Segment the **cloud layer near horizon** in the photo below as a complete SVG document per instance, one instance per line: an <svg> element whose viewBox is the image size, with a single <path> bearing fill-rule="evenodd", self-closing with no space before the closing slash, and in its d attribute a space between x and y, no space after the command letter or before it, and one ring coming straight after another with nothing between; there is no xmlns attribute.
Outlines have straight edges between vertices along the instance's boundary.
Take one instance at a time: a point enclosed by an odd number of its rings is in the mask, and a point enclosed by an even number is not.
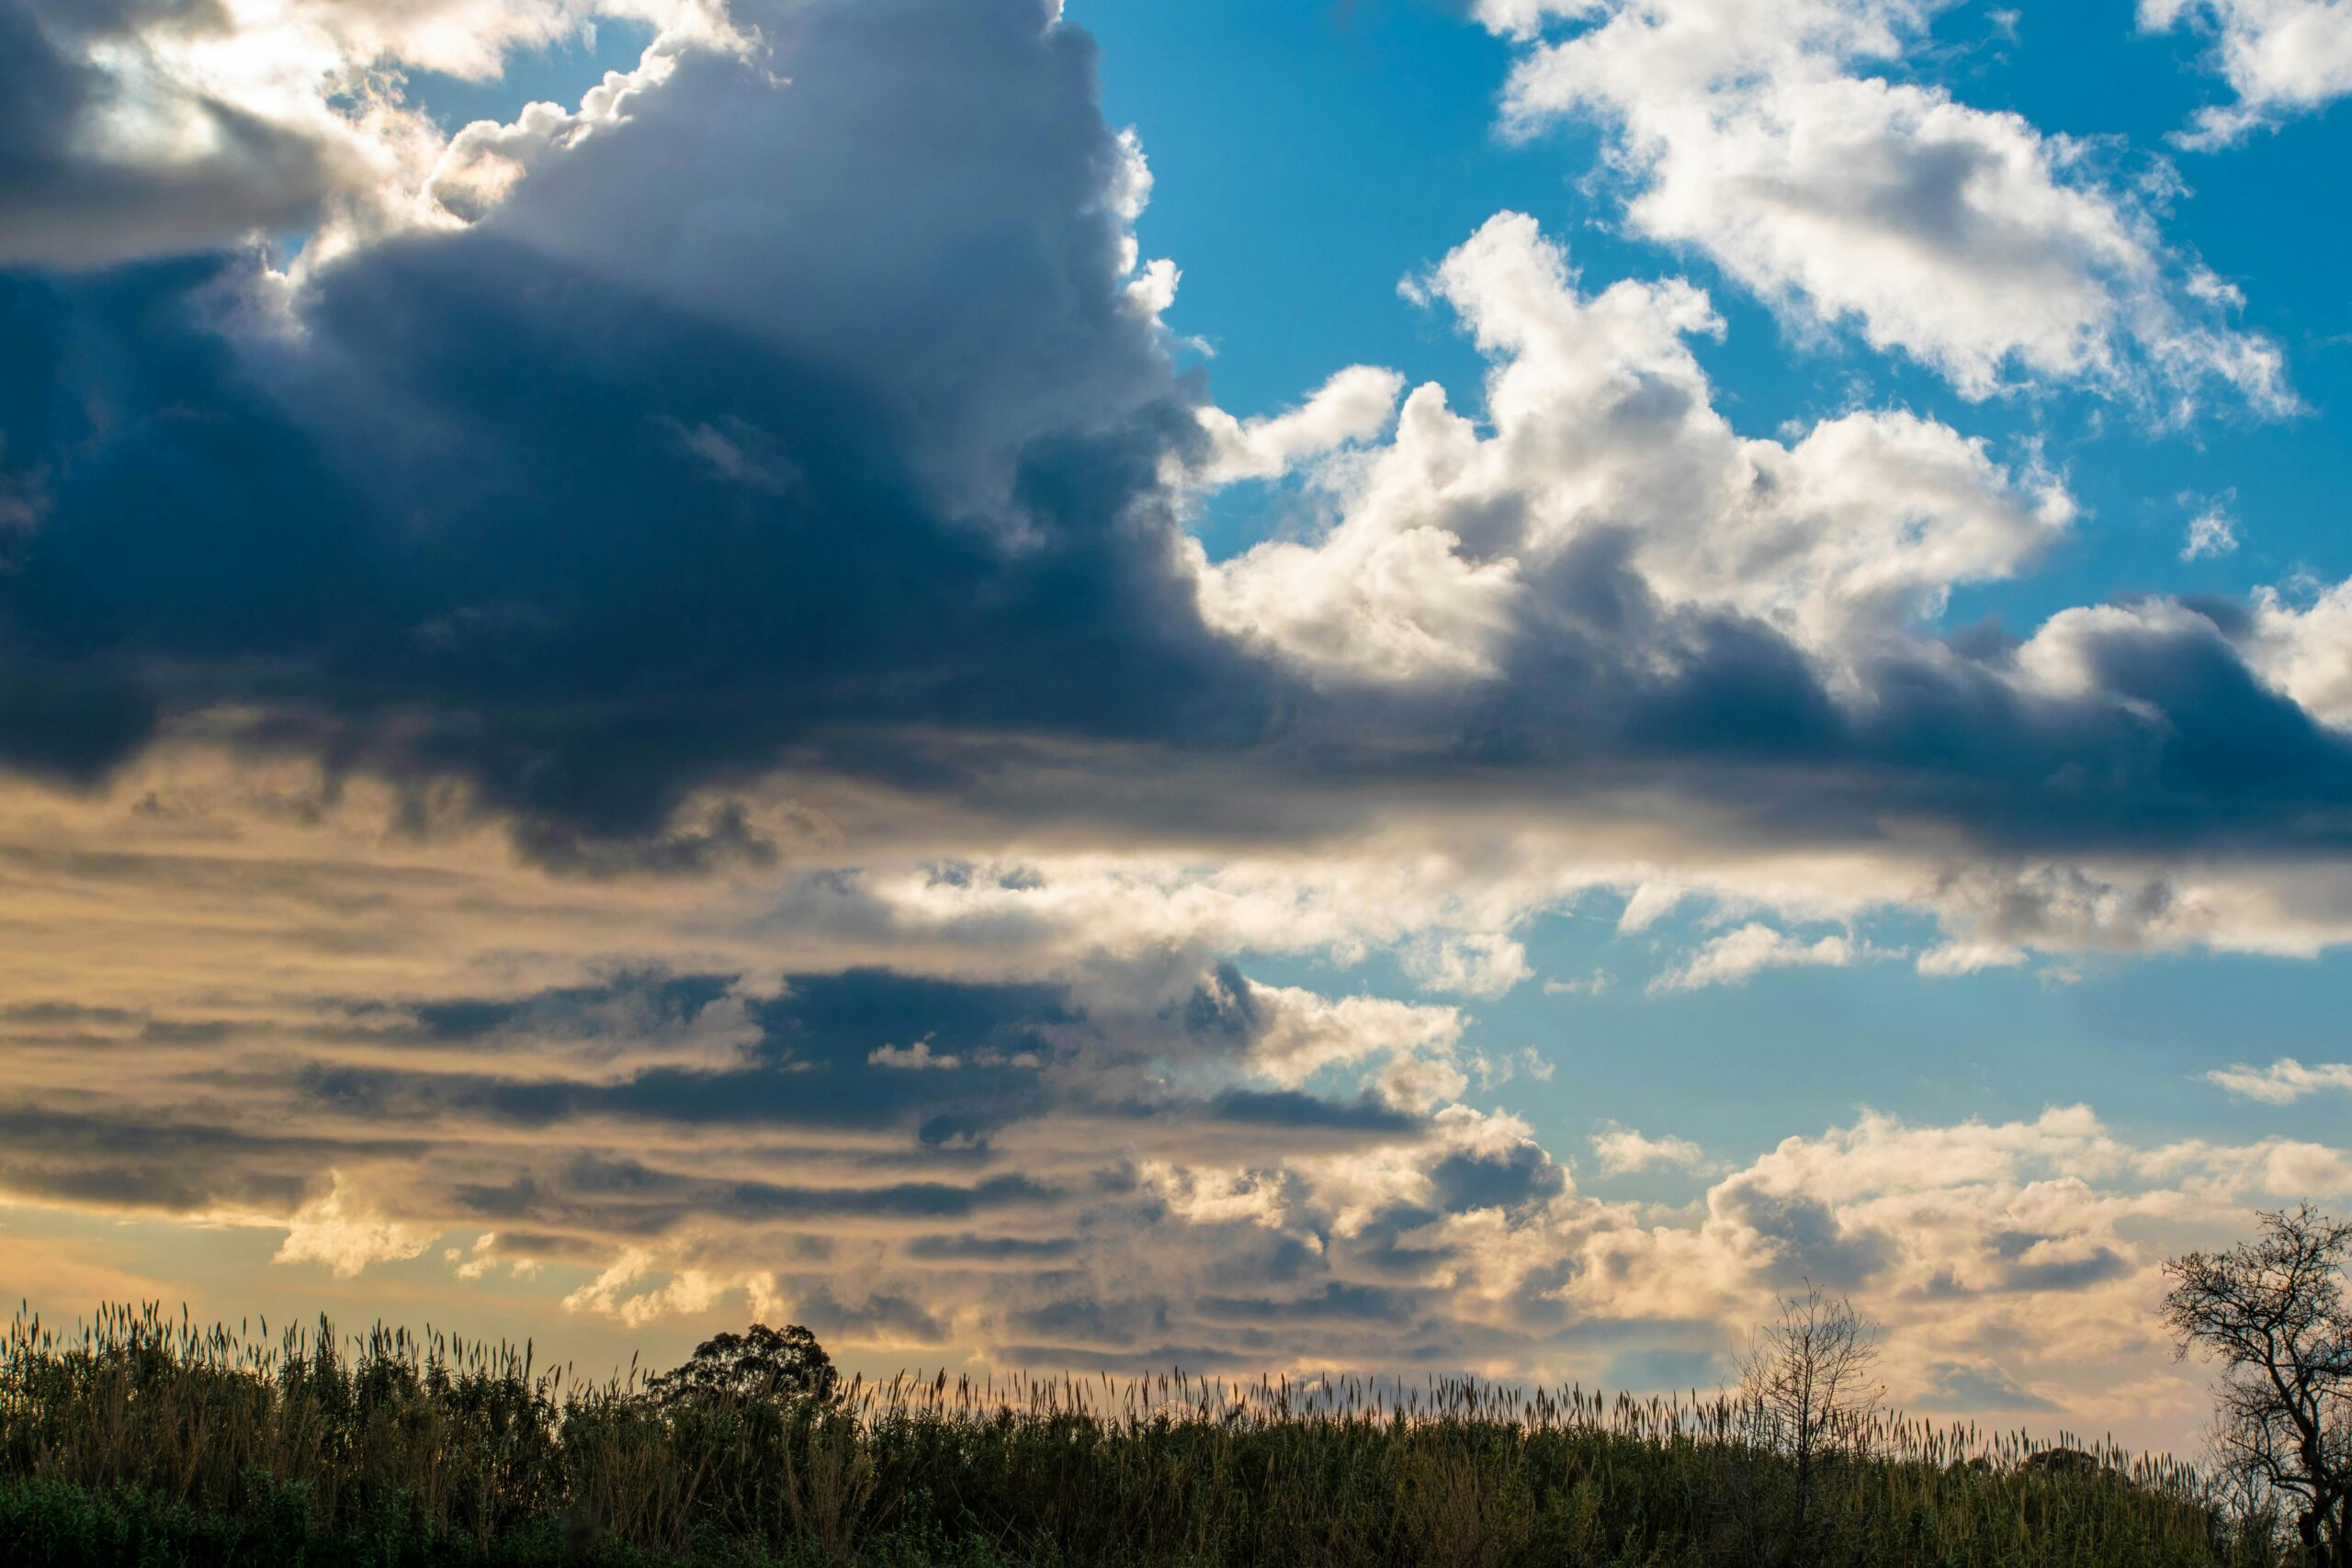
<svg viewBox="0 0 2352 1568"><path fill-rule="evenodd" d="M1136 249L1148 167L1100 112L1091 40L1037 0L655 6L293 7L311 65L284 99L260 99L213 7L0 0L1 62L56 107L0 124L13 271L0 276L0 910L28 967L0 1002L12 1067L0 1185L19 1200L285 1228L284 1260L352 1271L461 1239L458 1271L549 1263L586 1272L570 1303L635 1322L747 1299L859 1343L1029 1359L1472 1365L1517 1376L1661 1345L1710 1354L1761 1295L1803 1276L1868 1292L1941 1357L1917 1388L2109 1388L2125 1416L2174 1410L2177 1381L2112 1382L2150 1344L2116 1322L2165 1243L2257 1200L2352 1188L2341 1153L2300 1143L2133 1145L2077 1107L2007 1126L1913 1127L1878 1117L1789 1143L1669 1209L1590 1197L1521 1120L1464 1101L1509 1069L1465 1044L1464 1006L1532 977L1519 935L1534 914L1589 901L1636 931L1679 906L1715 922L1656 989L1894 956L1861 928L1893 916L1934 922L1927 975L2101 950L2320 951L2352 935L2352 674L2342 633L2352 592L2076 607L2019 632L1941 624L1953 590L2022 576L2080 521L2062 474L1905 409L1857 409L1769 437L1736 429L1690 344L1724 330L1705 291L1678 277L1592 284L1532 218L1498 214L1410 287L1470 335L1490 367L1479 414L1376 367L1345 367L1291 415L1237 420L1177 360L1160 317L1175 278ZM1820 249L1766 213L1721 229L1713 257L1740 287L1932 365L1973 396L2040 375L2175 412L2214 392L2284 407L2278 363L2150 226L2026 125L1856 76L1916 16L1822 4L1754 78L1653 81L1574 52L1665 50L1683 11L1653 4L1531 50L1510 101L1531 123L1609 86L1646 229L1685 242L1733 151L1817 184L1806 138L1726 150L1689 130L1853 107L1897 194L1949 198L1933 222L1895 199L1836 215L1840 234L1917 265L1827 275L1789 262ZM654 22L646 64L582 104L441 138L385 96L400 64L475 72L595 12ZM1219 487L1274 480L1311 497L1317 525L1219 561L1187 527ZM1331 997L1253 977L1253 959L1393 954L1420 998ZM130 87L104 36L153 60L165 118L110 148L58 130ZM1945 309L1984 251L2030 258L2041 315ZM1603 1163L1714 1169L1668 1130L1614 1130ZM317 237L286 271L239 242L288 227ZM1535 41L1540 6L1492 18Z"/></svg>

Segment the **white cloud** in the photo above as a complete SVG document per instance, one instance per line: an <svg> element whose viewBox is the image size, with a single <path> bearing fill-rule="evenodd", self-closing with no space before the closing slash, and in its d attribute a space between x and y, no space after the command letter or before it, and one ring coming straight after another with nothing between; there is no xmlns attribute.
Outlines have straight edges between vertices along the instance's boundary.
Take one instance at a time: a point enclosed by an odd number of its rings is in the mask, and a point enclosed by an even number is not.
<svg viewBox="0 0 2352 1568"><path fill-rule="evenodd" d="M1922 953L1917 962L1917 972L1926 976L1947 976L1977 974L1988 969L2019 967L2028 961L2024 950L2000 942L1951 942L1937 945Z"/></svg>
<svg viewBox="0 0 2352 1568"><path fill-rule="evenodd" d="M2316 112L2352 91L2352 0L2140 0L2139 21L2144 30L2162 31L2194 26L2212 37L2213 62L2236 96L2235 103L2205 107L2177 140L2190 147L2211 148L2235 141L2252 130L2295 115Z"/></svg>
<svg viewBox="0 0 2352 1568"><path fill-rule="evenodd" d="M1843 967L1864 954L1847 937L1832 934L1809 944L1762 923L1751 923L1708 942L1684 964L1656 977L1647 987L1654 994L1745 983L1754 976L1770 969L1807 966Z"/></svg>
<svg viewBox="0 0 2352 1568"><path fill-rule="evenodd" d="M2254 628L2244 652L2256 671L2270 686L2290 698L2324 724L2352 729L2352 578L2315 592L2299 587L2293 595L2267 589L2256 594Z"/></svg>
<svg viewBox="0 0 2352 1568"><path fill-rule="evenodd" d="M1533 975L1522 944L1506 935L1493 932L1456 934L1426 939L1408 945L1403 955L1407 973L1426 990L1488 998L1500 997Z"/></svg>
<svg viewBox="0 0 2352 1568"><path fill-rule="evenodd" d="M1277 416L1242 421L1213 406L1201 409L1197 417L1211 437L1211 452L1199 475L1204 483L1221 486L1243 479L1278 478L1307 460L1376 436L1392 422L1405 382L1401 374L1383 368L1357 365L1337 373L1301 406Z"/></svg>
<svg viewBox="0 0 2352 1568"><path fill-rule="evenodd" d="M681 53L707 41L696 32L671 32L661 35L631 72L610 72L583 96L577 110L548 102L529 103L511 124L481 119L466 125L450 139L423 183L421 195L427 218L447 217L474 222L497 207L541 159L576 147L590 135L625 122L639 96L656 90L673 75Z"/></svg>
<svg viewBox="0 0 2352 1568"><path fill-rule="evenodd" d="M2207 505L2191 519L2180 555L2184 562L2220 558L2234 553L2239 545L2234 519L2222 504Z"/></svg>
<svg viewBox="0 0 2352 1568"><path fill-rule="evenodd" d="M2278 349L2219 319L2227 288L2166 246L2150 212L2131 194L2103 186L2090 171L2088 147L2042 133L2018 115L1973 109L1937 87L1866 73L1901 62L1946 0L1486 0L1481 16L1524 46L1507 95L1507 120L1523 132L1571 116L1597 119L1613 132L1611 160L1635 182L1627 215L1641 234L1702 252L1764 300L1812 328L1854 325L1878 349L1903 353L1942 373L1966 396L1983 398L2020 382L2077 384L2146 400L2165 416L2185 412L2206 381L2223 382L2266 411L2290 407ZM1577 24L1566 38L1546 41L1545 22L1558 17Z"/></svg>
<svg viewBox="0 0 2352 1568"><path fill-rule="evenodd" d="M1859 412L1820 422L1793 445L1739 437L1713 405L1712 389L1686 339L1721 330L1705 296L1684 283L1621 283L1585 296L1564 252L1523 215L1500 214L1448 256L1419 291L1453 308L1495 365L1487 390L1491 435L1453 412L1434 384L1408 396L1393 437L1332 475L1340 518L1319 540L1275 540L1214 566L1195 550L1202 609L1212 624L1330 681L1411 686L1474 682L1499 673L1515 636L1547 617L1546 593L1568 591L1573 553L1615 535L1630 541L1630 564L1662 601L1754 614L1828 660L1939 609L1952 586L2012 576L2071 524L2075 504L2052 475L2003 468L1980 444L1907 412Z"/></svg>
<svg viewBox="0 0 2352 1568"><path fill-rule="evenodd" d="M730 1279L700 1268L666 1269L662 1258L650 1247L628 1247L593 1280L564 1297L562 1305L569 1311L606 1314L631 1327L639 1327L677 1315L693 1315L708 1310L728 1295L750 1287L760 1276L747 1273ZM671 1273L665 1283L631 1294L628 1288L662 1271Z"/></svg>
<svg viewBox="0 0 2352 1568"><path fill-rule="evenodd" d="M1697 1170L1709 1164L1704 1150L1694 1142L1676 1136L1650 1137L1634 1129L1610 1122L1589 1139L1602 1170L1611 1175L1627 1175L1659 1167Z"/></svg>
<svg viewBox="0 0 2352 1568"><path fill-rule="evenodd" d="M330 1191L296 1210L287 1220L287 1234L272 1260L281 1264L315 1263L327 1265L338 1278L355 1278L372 1264L410 1260L423 1254L439 1232L436 1226L413 1224L389 1217L349 1190L341 1172L332 1173Z"/></svg>
<svg viewBox="0 0 2352 1568"><path fill-rule="evenodd" d="M962 1059L955 1054L934 1054L927 1037L908 1047L887 1045L875 1048L865 1057L869 1065L905 1071L954 1070L963 1066Z"/></svg>
<svg viewBox="0 0 2352 1568"><path fill-rule="evenodd" d="M2352 1064L2305 1065L2291 1057L2279 1059L2266 1069L2242 1064L2207 1073L2204 1077L2233 1094L2266 1103L2283 1105L2317 1093L2338 1090L2352 1092Z"/></svg>
<svg viewBox="0 0 2352 1568"><path fill-rule="evenodd" d="M1259 1023L1248 1057L1252 1068L1284 1087L1297 1087L1325 1068L1373 1062L1387 1063L1395 1085L1419 1103L1433 1084L1452 1084L1436 1099L1459 1094L1463 1082L1452 1061L1468 1020L1455 1008L1419 1005L1358 995L1332 1000L1303 988L1271 987L1245 980L1246 993Z"/></svg>

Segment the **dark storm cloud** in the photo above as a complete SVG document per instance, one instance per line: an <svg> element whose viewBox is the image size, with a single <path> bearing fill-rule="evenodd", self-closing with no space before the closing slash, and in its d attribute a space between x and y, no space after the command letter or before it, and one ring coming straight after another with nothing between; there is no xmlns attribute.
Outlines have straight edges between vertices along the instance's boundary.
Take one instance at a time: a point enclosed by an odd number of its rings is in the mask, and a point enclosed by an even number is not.
<svg viewBox="0 0 2352 1568"><path fill-rule="evenodd" d="M636 1033L668 1023L691 1023L729 993L733 977L707 976L675 976L651 972L620 976L599 986L561 988L530 998L503 1000L463 998L422 1002L408 1010L423 1037L441 1043L478 1042L509 1032L592 1034L624 1029ZM615 1016L615 1003L630 1003L624 1016Z"/></svg>
<svg viewBox="0 0 2352 1568"><path fill-rule="evenodd" d="M315 1187L315 1173L335 1157L413 1160L424 1155L428 1145L416 1139L331 1136L309 1130L275 1131L248 1125L228 1107L194 1107L164 1111L124 1107L88 1111L19 1102L0 1107L0 1190L30 1199L148 1212L189 1213L232 1204L290 1211Z"/></svg>
<svg viewBox="0 0 2352 1568"><path fill-rule="evenodd" d="M1337 1101L1295 1090L1236 1090L1218 1095L1209 1104L1208 1112L1213 1118L1239 1125L1374 1133L1411 1131L1420 1124L1419 1118L1368 1096L1351 1101Z"/></svg>
<svg viewBox="0 0 2352 1568"><path fill-rule="evenodd" d="M875 1049L928 1042L934 1055L973 1059L1052 1054L1052 1034L1083 1021L1084 1012L1060 986L960 983L860 968L831 976L787 976L781 997L757 1004L752 1011L764 1032L763 1053L807 1062L863 1066Z"/></svg>
<svg viewBox="0 0 2352 1568"><path fill-rule="evenodd" d="M548 859L594 855L581 836L654 836L682 792L764 768L838 730L931 724L1142 737L1249 720L1237 665L1190 614L1159 468L1195 431L1150 322L1125 296L1117 192L1127 157L1095 110L1091 43L1021 5L890 4L779 10L771 62L695 54L635 122L588 141L477 230L386 243L328 272L303 298L299 339L233 342L219 313L255 285L248 262L187 263L80 280L21 276L5 285L0 457L34 492L41 526L20 539L0 608L11 657L0 750L17 763L85 777L130 753L161 714L237 701L265 714L243 736L412 778L457 773L524 817L523 840ZM673 844L679 863L756 845Z"/></svg>
<svg viewBox="0 0 2352 1568"><path fill-rule="evenodd" d="M1441 781L1461 794L1560 791L1649 776L1682 794L1736 806L1744 832L1758 843L1865 837L1882 818L1939 819L1962 828L1986 849L2019 852L2143 851L2292 843L2339 852L2352 845L2352 744L2256 677L2231 637L2244 637L2245 615L2171 614L2165 601L2086 614L2063 630L2085 677L2079 686L2052 690L2017 680L2009 648L1955 658L1950 647L1886 638L1860 660L1860 701L1834 699L1816 664L1775 627L1728 610L1663 604L1625 559L1630 542L1603 529L1566 553L1541 585L1544 609L1513 635L1505 679L1426 711L1396 700L1361 702L1348 713L1310 705L1289 710L1295 736L1313 733L1335 765L1404 791Z"/></svg>
<svg viewBox="0 0 2352 1568"><path fill-rule="evenodd" d="M237 699L277 713L246 736L411 777L457 773L529 819L530 842L559 856L577 832L653 834L684 789L766 767L838 727L939 722L1117 732L1169 723L1197 699L1214 651L1180 612L1162 519L1138 518L1171 414L1140 413L1136 428L1062 438L1022 453L1012 495L1032 535L1018 553L922 498L890 412L827 377L604 281L548 276L548 264L499 240L471 236L387 250L339 276L319 309L346 351L374 367L431 353L400 393L459 423L439 451L358 453L252 405L260 395L192 325L175 276L122 280L37 312L84 342L42 356L103 358L150 321L167 352L134 363L139 384L90 386L110 411L103 435L72 408L45 410L62 429L40 446L11 429L7 450L49 449L48 524L28 541L1 601L17 649L6 749L21 762L86 774L129 752L157 712ZM727 410L753 411L794 440L802 494L784 500L708 473L674 429ZM602 367L571 360L581 340L630 342L638 351ZM344 472L354 459L411 458L389 473ZM405 324L421 318L448 337L423 349ZM518 324L503 290L546 312Z"/></svg>
<svg viewBox="0 0 2352 1568"><path fill-rule="evenodd" d="M1026 1267L1059 1262L1072 1258L1079 1250L1079 1244L1072 1238L1029 1239L1018 1237L964 1235L918 1237L907 1245L908 1257L922 1261L950 1264L1007 1264Z"/></svg>

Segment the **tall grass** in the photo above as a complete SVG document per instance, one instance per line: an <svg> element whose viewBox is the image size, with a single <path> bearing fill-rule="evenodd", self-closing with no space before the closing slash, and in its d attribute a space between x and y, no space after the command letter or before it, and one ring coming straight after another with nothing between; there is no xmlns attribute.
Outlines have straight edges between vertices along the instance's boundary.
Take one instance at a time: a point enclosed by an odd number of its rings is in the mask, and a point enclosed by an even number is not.
<svg viewBox="0 0 2352 1568"><path fill-rule="evenodd" d="M1724 1399L1641 1400L1450 1380L1227 1382L1172 1374L1128 1380L915 1377L856 1382L822 1408L718 1401L664 1411L630 1382L580 1385L518 1348L378 1328L345 1343L325 1323L272 1337L169 1319L152 1309L107 1311L67 1337L20 1314L0 1344L0 1559L12 1562L914 1562L1100 1564L1725 1564L2055 1565L2286 1564L2266 1520L2234 1517L2193 1467L2102 1447L2053 1471L2023 1436L1884 1417L1849 1430L1794 1537L1793 1472Z"/></svg>

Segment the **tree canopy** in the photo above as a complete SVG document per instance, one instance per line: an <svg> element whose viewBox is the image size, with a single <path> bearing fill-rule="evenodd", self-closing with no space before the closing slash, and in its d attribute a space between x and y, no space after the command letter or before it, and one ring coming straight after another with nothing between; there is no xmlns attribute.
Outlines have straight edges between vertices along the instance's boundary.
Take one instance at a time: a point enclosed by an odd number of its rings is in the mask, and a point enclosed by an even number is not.
<svg viewBox="0 0 2352 1568"><path fill-rule="evenodd" d="M779 1330L757 1323L742 1333L722 1333L699 1344L686 1362L649 1381L648 1393L663 1406L704 1403L732 1402L790 1404L831 1401L839 1388L839 1376L828 1354L809 1329L795 1324Z"/></svg>

